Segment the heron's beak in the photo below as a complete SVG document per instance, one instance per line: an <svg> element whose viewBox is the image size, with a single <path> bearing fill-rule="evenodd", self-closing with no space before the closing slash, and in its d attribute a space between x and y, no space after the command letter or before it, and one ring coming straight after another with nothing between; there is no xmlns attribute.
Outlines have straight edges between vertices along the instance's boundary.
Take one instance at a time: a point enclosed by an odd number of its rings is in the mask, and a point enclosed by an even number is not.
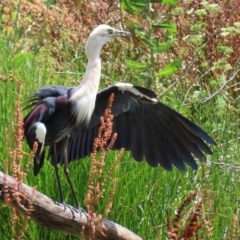
<svg viewBox="0 0 240 240"><path fill-rule="evenodd" d="M132 34L132 33L127 31L121 30L115 30L114 32L114 36L117 36L115 37L120 36L130 37Z"/></svg>

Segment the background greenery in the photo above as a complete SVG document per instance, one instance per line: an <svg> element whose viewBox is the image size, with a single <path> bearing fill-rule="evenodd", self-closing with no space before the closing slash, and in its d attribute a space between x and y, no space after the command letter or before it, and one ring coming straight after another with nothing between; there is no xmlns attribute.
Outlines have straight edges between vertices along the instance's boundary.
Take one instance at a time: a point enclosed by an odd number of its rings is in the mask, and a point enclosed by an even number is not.
<svg viewBox="0 0 240 240"><path fill-rule="evenodd" d="M18 107L15 100L20 96L22 109L26 106L27 96L41 86L50 84L77 85L85 69L86 58L84 54L84 43L89 33L97 24L104 23L118 27L123 26L134 33L132 40L119 39L106 45L102 54L103 64L101 88L118 81L133 83L137 85L150 87L158 94L161 101L179 111L205 129L219 144L213 148L213 154L204 165L199 164L199 171L194 171L188 167L186 172L175 170L168 172L160 168L150 168L145 162L137 163L126 152L112 175L118 180L113 200L109 199L109 195L105 193L97 207L97 212L102 214L109 201L113 201L113 206L108 218L125 226L146 239L178 239L190 223L194 222L191 218L191 214L198 211L196 222L200 230L192 229L195 239L239 239L239 207L240 181L239 150L240 146L239 93L239 68L240 23L239 16L240 8L237 0L224 1L210 0L199 2L189 0L185 1L131 1L127 0L117 1L73 1L67 0L47 1L5 0L0 3L0 153L0 170L11 172L13 154L17 147L16 130ZM29 221L26 230L24 221L16 217L5 203L1 202L0 227L1 239L76 239L61 233L54 232ZM23 143L23 150L15 152L21 156L22 167L26 175L25 182L54 199L59 199L54 170L47 160L38 177L33 177L28 147ZM82 206L87 190L90 163L89 158L71 163L70 172ZM177 226L170 228L176 212L187 197L190 197L184 209ZM118 153L110 152L106 158L105 176ZM65 178L62 177L67 202L73 203ZM193 192L197 192L197 197L191 198ZM108 194L110 189L105 185Z"/></svg>

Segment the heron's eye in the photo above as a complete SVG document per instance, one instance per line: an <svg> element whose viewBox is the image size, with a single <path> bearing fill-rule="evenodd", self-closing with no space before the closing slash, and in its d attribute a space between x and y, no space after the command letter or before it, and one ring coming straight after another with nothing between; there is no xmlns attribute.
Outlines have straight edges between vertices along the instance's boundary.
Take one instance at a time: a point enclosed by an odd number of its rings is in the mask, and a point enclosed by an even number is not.
<svg viewBox="0 0 240 240"><path fill-rule="evenodd" d="M113 33L113 29L108 29L108 34L112 35Z"/></svg>

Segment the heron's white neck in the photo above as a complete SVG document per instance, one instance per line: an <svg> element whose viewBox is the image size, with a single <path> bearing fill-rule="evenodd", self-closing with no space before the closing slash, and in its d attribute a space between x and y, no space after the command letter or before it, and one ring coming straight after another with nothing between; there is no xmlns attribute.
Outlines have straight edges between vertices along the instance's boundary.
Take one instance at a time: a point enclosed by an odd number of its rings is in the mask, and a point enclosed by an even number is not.
<svg viewBox="0 0 240 240"><path fill-rule="evenodd" d="M86 48L86 53L88 60L86 71L78 87L76 87L69 100L76 104L76 109L75 109L77 116L78 121L89 121L91 117L95 107L96 96L98 91L100 81L101 73L101 65L100 52L103 45L98 42L89 40L87 41Z"/></svg>
<svg viewBox="0 0 240 240"><path fill-rule="evenodd" d="M99 85L100 81L101 73L101 60L99 55L97 58L93 59L89 59L87 65L85 73L78 87L76 87L70 99L70 100L77 101L81 101L83 94L88 97L89 97L90 100L91 95L97 95Z"/></svg>
<svg viewBox="0 0 240 240"><path fill-rule="evenodd" d="M85 73L82 79L80 84L77 88L76 90L77 90L73 95L76 93L77 95L77 91L82 88L86 89L90 88L91 91L96 95L98 90L101 74L101 62L100 53L103 46L106 42L107 41L98 41L94 38L90 38L86 41L85 51L88 61Z"/></svg>
<svg viewBox="0 0 240 240"><path fill-rule="evenodd" d="M88 63L86 67L86 71L85 74L84 74L79 86L80 88L85 87L92 88L94 87L98 89L99 84L101 75L101 61L100 57L97 58L88 60Z"/></svg>

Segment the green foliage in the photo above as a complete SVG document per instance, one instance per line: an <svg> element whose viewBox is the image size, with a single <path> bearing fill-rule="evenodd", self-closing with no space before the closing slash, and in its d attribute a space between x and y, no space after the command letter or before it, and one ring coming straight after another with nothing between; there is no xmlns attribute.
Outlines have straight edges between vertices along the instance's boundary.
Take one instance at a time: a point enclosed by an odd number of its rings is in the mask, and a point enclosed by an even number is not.
<svg viewBox="0 0 240 240"><path fill-rule="evenodd" d="M164 4L175 5L177 4L177 0L134 0L120 0L121 7L127 12L134 15L143 13L144 12L149 10L149 5L153 3L160 3Z"/></svg>
<svg viewBox="0 0 240 240"><path fill-rule="evenodd" d="M142 64L144 63L137 62L133 60L129 59L126 59L125 63L128 68L138 70L146 70L147 66L148 65Z"/></svg>
<svg viewBox="0 0 240 240"><path fill-rule="evenodd" d="M160 79L166 78L171 76L178 71L181 66L182 60L180 59L176 59L171 63L167 64L167 66L166 66L160 70L159 71L156 75L160 77Z"/></svg>
<svg viewBox="0 0 240 240"><path fill-rule="evenodd" d="M166 77L171 77L178 71L181 66L180 64L174 64L180 60L178 59L173 60L173 63L168 63L164 70L160 70L156 67L159 54L167 54L174 45L176 41L177 28L175 22L169 19L169 15L159 17L158 13L155 8L152 7L152 3L157 4L164 6L169 6L173 7L176 3L176 1L134 1L124 0L120 2L123 9L130 14L135 15L137 14L141 19L141 21L131 26L135 33L139 40L143 42L147 51L144 52L145 57L144 62L137 60L133 61L128 59L126 61L126 65L133 70L145 69L144 73L142 76L147 83L145 84L149 87L150 86L157 85L159 80L161 81ZM163 41L160 40L158 34L157 36L158 31L165 31L165 37Z"/></svg>

